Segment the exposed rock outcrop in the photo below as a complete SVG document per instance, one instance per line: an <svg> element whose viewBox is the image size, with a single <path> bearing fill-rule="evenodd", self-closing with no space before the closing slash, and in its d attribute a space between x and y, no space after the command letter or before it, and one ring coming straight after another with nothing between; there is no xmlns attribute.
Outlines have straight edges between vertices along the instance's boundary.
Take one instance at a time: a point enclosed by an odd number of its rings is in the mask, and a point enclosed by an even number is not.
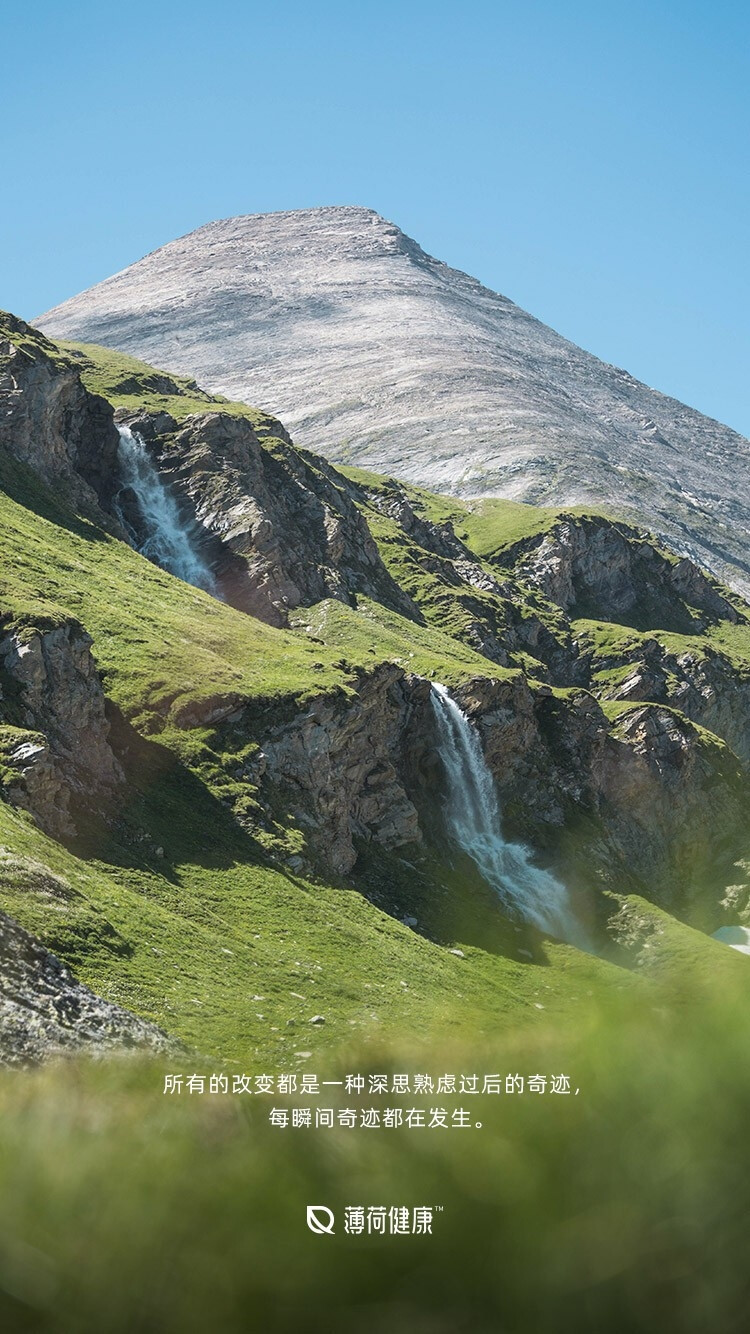
<svg viewBox="0 0 750 1334"><path fill-rule="evenodd" d="M563 859L572 832L587 820L586 861L589 883L640 884L651 900L700 924L717 924L722 918L721 898L736 874L732 858L750 818L748 787L734 753L678 713L655 705L643 705L610 720L587 691L557 694L545 688L534 690L520 677L500 682L482 678L459 690L460 701L479 729L487 759L495 777L508 830L540 846L554 847Z"/></svg>
<svg viewBox="0 0 750 1334"><path fill-rule="evenodd" d="M735 624L741 617L716 584L690 561L669 559L641 531L600 517L562 519L549 533L524 545L527 549L515 565L516 572L567 613L651 629L688 633L702 631L708 621L722 619Z"/></svg>
<svg viewBox="0 0 750 1334"><path fill-rule="evenodd" d="M117 481L117 459L118 436L110 403L85 389L76 368L36 330L13 316L3 315L0 331L0 449L6 449L56 489L62 484L67 497L85 512L120 532L106 516Z"/></svg>
<svg viewBox="0 0 750 1334"><path fill-rule="evenodd" d="M7 914L0 912L0 1065L30 1065L53 1057L80 1053L97 1056L129 1048L161 1053L174 1048L176 1044L158 1027L97 995L75 978L67 966Z"/></svg>
<svg viewBox="0 0 750 1334"><path fill-rule="evenodd" d="M347 697L338 692L315 698L306 710L279 726L272 726L259 737L262 750L254 770L264 789L282 790L290 810L303 832L311 853L323 866L340 875L350 871L356 860L355 839L375 840L387 849L422 840L417 810L406 791L403 776L408 754L407 725L411 713L414 682L397 666L386 664L358 680L355 692ZM416 683L422 698L426 696L427 683Z"/></svg>
<svg viewBox="0 0 750 1334"><path fill-rule="evenodd" d="M600 652L586 664L595 673L600 673L605 683L599 686L597 691L602 699L630 702L647 701L666 704L725 740L742 762L750 767L750 678L743 676L725 655L708 647L672 652L655 638L648 637L629 649L621 645L615 652ZM617 680L606 681L607 676L616 677L619 669L624 669ZM596 674L592 685L597 689Z"/></svg>
<svg viewBox="0 0 750 1334"><path fill-rule="evenodd" d="M61 765L56 760L47 737L42 733L20 728L1 726L0 731L0 762L2 766L2 794L12 805L29 812L46 832L57 838L73 837L76 831L70 809L71 791Z"/></svg>
<svg viewBox="0 0 750 1334"><path fill-rule="evenodd" d="M418 634L426 674L432 658L464 678L458 697L478 728L500 795L506 832L583 875L588 885L626 883L684 915L718 914L747 815L747 781L739 766L750 759L750 683L740 664L715 646L746 630L746 611L688 559L674 560L641 531L600 516L546 515L521 539L471 548L471 524L455 530L441 503L390 480L343 475L294 447L281 424L259 412L246 415L207 401L181 420L177 403L194 391L156 375L146 388L175 400L175 417L157 404L120 414L138 433L225 600L279 627L291 610L333 598L355 607L360 596L402 615L396 639ZM363 839L390 849L417 843L438 830L442 775L426 678L404 672L404 656L390 662L379 613L358 622L357 634L373 636L373 670L363 670L361 649L333 664L339 681L312 698L220 688L186 692L170 713L170 726L203 731L208 779L239 822L292 868L348 877ZM73 836L94 810L101 817L125 781L110 738L108 710L87 634L74 622L35 625L21 616L0 633L0 761L4 795L57 838ZM57 477L89 506L111 503L118 480L106 412L100 456L94 447L93 408L68 361L25 326L13 327L6 445L50 482ZM459 639L489 660L486 672L467 680L476 658L459 651ZM135 369L132 387L147 383L149 368ZM112 475L97 478L94 455ZM314 636L326 637L324 616Z"/></svg>
<svg viewBox="0 0 750 1334"><path fill-rule="evenodd" d="M736 873L732 862L750 812L737 758L710 735L669 709L647 704L610 718L587 690L557 692L545 686L531 686L520 672L498 678L479 676L456 690L459 701L478 729L499 792L505 834L529 843L557 865L565 865L578 886L626 885L689 920L714 926L723 919L722 899ZM247 707L235 710L221 727L219 749L242 752L251 738L259 748L234 774L259 797L249 825L274 821L283 810L297 831L297 853L284 856L292 868L345 876L355 867L359 839L394 848L445 838L441 810L445 776L437 744L429 681L388 663L358 678L354 694L322 693L302 712L291 710L280 723Z"/></svg>
<svg viewBox="0 0 750 1334"><path fill-rule="evenodd" d="M295 449L282 425L269 418L262 439L250 419L216 410L190 416L180 425L166 413L129 416L129 425L142 436L161 477L180 502L226 601L271 623L283 626L290 610L331 596L353 604L358 593L368 595L413 619L422 620L419 609L386 571L367 524L333 469Z"/></svg>
<svg viewBox="0 0 750 1334"><path fill-rule="evenodd" d="M482 563L457 536L449 522L435 523L416 513L403 488L391 480L373 487L351 484L353 494L365 495L368 507L394 521L401 545L401 578L418 591L420 571L428 578L420 592L428 598L433 620L500 666L518 665L538 680L562 687L584 687L603 700L642 701L669 704L726 741L745 764L750 763L750 673L719 648L723 639L708 640L705 630L744 626L748 620L741 603L687 560L676 561L641 530L597 516L564 515L548 530L500 549ZM601 643L575 619L586 618L602 621ZM671 638L676 632L689 637L682 648ZM628 636L627 627L639 630Z"/></svg>
<svg viewBox="0 0 750 1334"><path fill-rule="evenodd" d="M0 742L5 770L4 788L10 801L30 811L42 828L59 838L76 832L76 812L92 806L101 814L124 777L111 747L105 697L87 633L73 621L50 628L11 629L0 635L0 718L6 726L0 728Z"/></svg>

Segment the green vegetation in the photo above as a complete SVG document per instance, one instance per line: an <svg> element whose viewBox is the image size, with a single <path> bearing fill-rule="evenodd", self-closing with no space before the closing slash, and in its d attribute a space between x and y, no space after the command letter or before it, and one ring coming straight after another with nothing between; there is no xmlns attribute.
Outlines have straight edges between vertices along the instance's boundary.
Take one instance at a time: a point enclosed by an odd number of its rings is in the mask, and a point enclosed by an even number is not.
<svg viewBox="0 0 750 1334"><path fill-rule="evenodd" d="M173 578L73 511L25 466L5 452L0 457L0 558L4 567L3 624L24 636L74 618L90 633L128 772L125 804L85 823L75 844L65 848L42 835L29 818L0 804L2 906L64 958L94 990L159 1023L194 1049L232 1061L251 1055L276 1067L312 1042L311 1015L323 1013L327 1023L314 1031L314 1045L337 1047L353 1036L395 1036L407 1027L423 1034L490 1035L501 1017L565 1012L590 995L647 985L611 963L548 941L503 919L473 867L435 849L408 849L408 860L365 846L348 881L300 873L308 840L303 815L281 808L260 821L252 770L264 726L302 712L314 695L351 698L362 672L384 662L455 686L474 677L544 676L545 663L521 646L509 653L509 668L487 661L480 636L524 629L563 644L570 633L560 609L517 579L508 595L458 582L450 563L426 550L387 512L397 484L347 469L339 485L355 492L390 574L413 598L424 624L411 621L362 596L355 609L332 599L293 612L288 630L275 629ZM184 415L225 404L194 385L102 348L57 348L32 330L17 336L25 351L80 370L86 384L119 406ZM518 544L553 525L558 513L499 500L467 504L406 487L402 490L417 516L452 525L478 558L502 567ZM575 623L574 631L599 656L638 644L638 632L591 621ZM566 833L569 864L579 864L602 829L594 822ZM13 775L5 761L20 735L13 716L0 734L0 779ZM267 449L278 450L273 421L240 404L229 407L253 417ZM708 733L704 749L719 776L733 759ZM747 629L721 624L715 634L742 647ZM737 964L727 948L705 942L720 969ZM242 735L214 719L244 708ZM509 802L509 816L523 829L522 801ZM628 707L611 701L606 707L614 722ZM331 479L331 470L304 455L309 467ZM32 867L49 868L56 892ZM419 917L416 931L399 922L405 914ZM546 688L558 705L572 692Z"/></svg>
<svg viewBox="0 0 750 1334"><path fill-rule="evenodd" d="M405 496L417 514L434 523L452 523L458 537L482 559L492 558L521 541L547 531L560 519L561 511L556 508L547 508L500 498L465 500L436 494L415 486L357 468L342 467L338 470L350 480L372 492L384 494L398 490ZM590 512L582 507L564 511L573 515Z"/></svg>
<svg viewBox="0 0 750 1334"><path fill-rule="evenodd" d="M520 542L548 531L561 518L559 509L538 507L508 500L491 498L466 504L464 512L456 512L457 534L483 559L500 559L503 553ZM584 510L572 510L571 513L584 513Z"/></svg>
<svg viewBox="0 0 750 1334"><path fill-rule="evenodd" d="M82 380L88 390L108 399L114 407L132 411L167 412L178 422L189 415L213 410L246 417L256 426L266 426L274 420L257 408L202 391L193 380L157 370L135 358L94 344L60 341L59 347L80 372Z"/></svg>
<svg viewBox="0 0 750 1334"><path fill-rule="evenodd" d="M500 498L490 498L466 500L434 494L421 488L357 468L342 467L338 470L350 480L374 492L387 493L398 488L406 497L417 514L435 523L451 523L461 541L465 542L480 558L492 558L521 541L547 531L560 518L561 510L551 507L547 508ZM565 513L583 514L589 511L574 508Z"/></svg>
<svg viewBox="0 0 750 1334"><path fill-rule="evenodd" d="M517 645L517 631L527 619L534 619L563 641L570 636L561 611L535 589L514 578L513 590L494 591L491 586L496 573L479 557L476 569L485 575L485 586L458 581L452 561L420 546L420 539L387 510L387 502L405 498L418 517L433 523L453 525L460 541L469 537L461 528L465 508L456 508L456 502L355 469L343 469L345 476L364 490L358 500L384 564L397 584L411 596L427 623L493 661L493 674L503 674L497 659L532 676L546 677L546 669L534 654ZM514 512L516 508L536 514L533 507L507 502Z"/></svg>
<svg viewBox="0 0 750 1334"><path fill-rule="evenodd" d="M159 730L165 718L179 718L181 711L219 694L303 695L314 688L343 685L345 674L333 666L335 655L330 650L236 612L215 599L159 570L124 544L68 512L25 467L5 455L0 458L0 557L4 564L3 592L5 615L20 625L59 624L74 616L94 638L96 658L106 680L108 692L131 720Z"/></svg>
<svg viewBox="0 0 750 1334"><path fill-rule="evenodd" d="M575 1095L502 1094L494 1097L360 1097L332 1089L312 1097L162 1095L163 1070L126 1061L96 1066L66 1064L23 1077L0 1077L0 1318L8 1334L205 1334L344 1334L353 1328L372 1334L490 1334L558 1331L562 1334L740 1334L746 1326L746 1229L750 1203L744 1109L750 1096L746 987L714 985L675 1008L673 995L581 1013L569 1022L499 1023L494 1037L465 1046L445 1040L352 1046L339 1060L301 1064L320 1079L393 1072L568 1073ZM296 1105L342 1107L467 1105L482 1129L274 1129L267 1124L270 1107ZM342 1211L350 1205L437 1206L430 1237L346 1236ZM316 1238L304 1226L307 1204L327 1204L336 1214L336 1235ZM191 1074L195 1063L178 1057L168 1068ZM264 1068L247 1060L240 1068L254 1075Z"/></svg>
<svg viewBox="0 0 750 1334"><path fill-rule="evenodd" d="M548 945L536 967L478 948L467 948L465 960L450 954L447 947L468 943L460 935L433 944L343 885L314 883L268 862L268 843L244 831L227 803L249 785L233 783L215 735L200 724L201 710L223 697L252 701L260 711L328 690L350 693L356 670L386 659L453 682L484 672L485 660L446 635L413 625L365 600L356 612L334 601L297 613L304 632L276 630L165 574L120 542L70 513L28 470L5 454L0 462L0 554L4 567L5 619L23 634L75 617L93 636L93 649L110 697L147 741L131 737L128 799L113 825L92 825L75 851L43 836L30 819L0 804L3 908L63 957L93 990L157 1022L198 1050L235 1059L251 1056L276 1064L310 1042L309 1018L323 1012L327 1024L315 1033L315 1047L339 1044L353 1032L398 1033L406 1024L422 1032L490 1033L501 1014L533 1011L537 1004L564 1009L598 978L619 977L618 970L562 946ZM47 868L69 888L51 898L43 877L28 876L29 863ZM286 815L275 850L294 851L295 825ZM396 860L392 874L402 876L404 904L408 904L411 869Z"/></svg>
<svg viewBox="0 0 750 1334"><path fill-rule="evenodd" d="M673 659L687 653L700 660L719 655L728 662L739 683L750 679L750 623L735 624L725 621L709 624L701 635L681 634L665 631L641 631L614 623L583 619L576 619L572 624L573 631L580 644L593 652L592 664L597 687L605 691L608 686L618 684L621 677L630 673L643 652L655 639Z"/></svg>
<svg viewBox="0 0 750 1334"><path fill-rule="evenodd" d="M233 1061L258 1060L279 1069L305 1047L339 1047L357 1035L396 1035L410 1028L423 1034L490 1035L504 1016L567 1009L595 986L628 985L628 976L612 966L561 944L539 943L537 965L470 945L461 934L435 944L399 922L350 889L311 881L269 863L260 846L240 830L224 807L159 748L160 754L139 756L140 788L118 822L116 834L87 849L85 859L44 837L28 818L0 804L3 908L67 960L94 991L155 1021L199 1051ZM404 903L409 904L413 869L396 858L391 862L391 896L399 880ZM47 868L68 890L51 896L46 878L29 874L29 867ZM313 1030L308 1021L323 1013L326 1026ZM463 945L464 959L448 952Z"/></svg>
<svg viewBox="0 0 750 1334"><path fill-rule="evenodd" d="M360 597L356 611L331 598L308 608L298 608L291 616L291 626L308 633L331 649L338 649L346 654L346 663L372 666L374 661L390 661L412 672L451 685L474 676L488 674L487 659L448 634L434 628L416 625L372 600ZM492 676L499 679L513 675L513 671L492 665Z"/></svg>
<svg viewBox="0 0 750 1334"><path fill-rule="evenodd" d="M38 937L99 994L161 1025L178 1044L168 1061L74 1061L0 1077L0 1327L12 1334L529 1334L740 1334L746 1328L747 1135L750 960L653 905L662 875L713 929L718 885L746 905L748 863L737 856L746 834L746 777L728 744L675 711L669 691L681 684L671 664L665 708L691 735L691 760L705 775L706 823L729 802L721 845L696 820L664 838L665 869L651 857L652 884L629 868L639 849L597 810L581 807L576 771L566 790L541 791L545 817L529 811L525 764L556 765L560 750L601 740L603 713L582 685L553 686L555 654L587 662L617 749L635 704L611 697L656 638L662 657L723 655L740 687L750 678L750 629L717 619L699 636L566 615L514 572L526 545L557 523L560 513L505 501L456 502L348 468L340 477L305 454L307 469L356 497L390 574L415 602L412 621L363 596L354 608L332 599L292 612L289 629L275 629L167 575L78 513L8 452L0 451L0 561L3 571L2 627L24 637L74 620L91 634L125 782L116 800L77 817L78 836L64 844L44 835L30 817L0 800L0 907ZM339 705L350 702L364 671L387 664L456 686L478 676L532 684L512 728L540 728L537 755L519 745L520 778L502 813L512 832L531 820L586 918L611 932L606 958L565 945L505 916L471 859L448 846L433 786L420 792L425 843L392 850L360 838L354 870L338 879L313 859L304 799L260 792L260 743L324 693ZM267 1112L291 1097L162 1094L164 1073L315 1073L321 1080L416 1071L467 1074L569 1074L571 1094L410 1095L401 1108L469 1105L468 1129L272 1129ZM106 349L52 343L4 325L27 354L80 370L86 385L120 407L173 415L218 410L247 414L270 452L289 451L272 419ZM432 1237L346 1236L341 1224L346 1205L434 1206ZM402 496L419 519L451 525L477 559L468 583L396 513ZM45 739L27 727L8 672L1 675L0 785L18 782L12 758L20 741ZM330 1083L309 1105L381 1107L384 1100ZM305 1227L306 1206L317 1202L337 1211L336 1236L315 1238Z"/></svg>
<svg viewBox="0 0 750 1334"><path fill-rule="evenodd" d="M14 346L32 358L45 357L57 368L66 369L70 363L68 356L61 349L60 345L51 341L37 329L19 320L9 312L0 309L0 336L6 338Z"/></svg>

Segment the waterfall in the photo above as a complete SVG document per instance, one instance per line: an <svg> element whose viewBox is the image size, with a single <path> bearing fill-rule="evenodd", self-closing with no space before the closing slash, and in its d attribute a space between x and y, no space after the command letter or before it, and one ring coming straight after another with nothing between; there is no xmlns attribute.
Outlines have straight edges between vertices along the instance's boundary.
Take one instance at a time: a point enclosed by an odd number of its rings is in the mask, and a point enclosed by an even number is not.
<svg viewBox="0 0 750 1334"><path fill-rule="evenodd" d="M713 933L711 937L746 955L750 955L750 929L743 926L734 925L721 927Z"/></svg>
<svg viewBox="0 0 750 1334"><path fill-rule="evenodd" d="M189 533L182 522L177 504L163 484L141 437L126 426L117 426L120 438L118 453L119 470L123 485L114 500L115 510L137 550L149 560L188 583L212 593L216 592L213 576L208 566L195 549ZM133 514L133 497L138 511Z"/></svg>
<svg viewBox="0 0 750 1334"><path fill-rule="evenodd" d="M529 851L525 846L508 842L502 837L499 805L494 780L485 760L477 731L443 686L432 683L431 700L437 724L440 753L447 779L447 823L453 839L472 858L486 881L498 895L510 913L531 923L552 935L583 946L583 934L571 911L566 888L548 872L533 865Z"/></svg>

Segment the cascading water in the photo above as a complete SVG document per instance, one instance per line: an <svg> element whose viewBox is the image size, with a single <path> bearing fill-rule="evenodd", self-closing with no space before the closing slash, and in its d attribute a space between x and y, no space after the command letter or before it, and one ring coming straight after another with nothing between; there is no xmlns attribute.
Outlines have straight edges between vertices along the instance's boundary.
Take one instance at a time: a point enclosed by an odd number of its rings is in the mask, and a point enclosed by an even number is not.
<svg viewBox="0 0 750 1334"><path fill-rule="evenodd" d="M119 470L123 485L114 502L116 511L137 550L149 560L188 583L215 594L215 582L209 567L196 551L188 533L181 521L177 504L164 486L149 456L142 438L125 426L117 426L120 438L118 453ZM125 506L125 494L131 491L137 501L139 524L135 525Z"/></svg>
<svg viewBox="0 0 750 1334"><path fill-rule="evenodd" d="M522 845L506 842L502 835L499 805L494 781L483 754L478 734L469 720L442 685L432 683L431 700L436 720L441 755L448 783L447 818L449 829L455 841L473 860L484 878L511 912L552 935L583 946L583 934L571 911L566 890L550 873L532 864L529 850Z"/></svg>

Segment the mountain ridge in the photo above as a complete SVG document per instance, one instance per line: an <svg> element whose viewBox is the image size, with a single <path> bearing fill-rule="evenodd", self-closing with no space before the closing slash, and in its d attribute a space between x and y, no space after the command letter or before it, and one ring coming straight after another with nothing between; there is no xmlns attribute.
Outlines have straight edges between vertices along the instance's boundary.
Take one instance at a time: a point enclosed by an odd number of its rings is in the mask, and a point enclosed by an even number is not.
<svg viewBox="0 0 750 1334"><path fill-rule="evenodd" d="M544 504L599 503L633 516L747 596L750 588L747 540L750 522L750 444L740 434L583 351L500 294L427 254L416 242L374 211L348 205L222 219L188 233L42 316L39 322L53 337L100 343L198 379L205 389L264 406L286 424L300 444L338 463L361 466L451 495L498 495Z"/></svg>

